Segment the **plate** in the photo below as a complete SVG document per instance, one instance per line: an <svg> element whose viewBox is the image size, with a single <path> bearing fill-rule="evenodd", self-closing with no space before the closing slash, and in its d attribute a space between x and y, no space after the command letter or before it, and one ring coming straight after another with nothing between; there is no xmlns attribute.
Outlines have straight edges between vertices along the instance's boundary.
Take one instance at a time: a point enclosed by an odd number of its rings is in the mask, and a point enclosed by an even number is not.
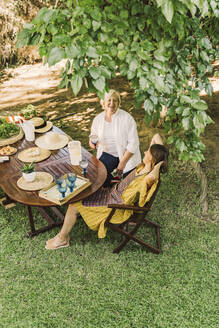
<svg viewBox="0 0 219 328"><path fill-rule="evenodd" d="M8 155L7 156L15 154L17 151L18 150L14 147L8 146L6 146L0 149L0 155L4 156Z"/></svg>

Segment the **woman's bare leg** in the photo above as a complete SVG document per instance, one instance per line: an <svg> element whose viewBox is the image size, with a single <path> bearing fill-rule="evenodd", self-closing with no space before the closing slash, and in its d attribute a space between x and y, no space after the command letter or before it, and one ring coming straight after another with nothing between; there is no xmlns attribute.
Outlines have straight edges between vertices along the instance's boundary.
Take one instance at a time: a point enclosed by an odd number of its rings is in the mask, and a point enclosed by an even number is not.
<svg viewBox="0 0 219 328"><path fill-rule="evenodd" d="M69 233L76 222L78 211L73 205L74 204L70 204L68 207L65 217L63 225L59 233L53 238L48 240L45 247L47 249L55 249L63 247L68 247L70 238L69 237Z"/></svg>
<svg viewBox="0 0 219 328"><path fill-rule="evenodd" d="M69 234L72 228L75 224L77 219L78 210L72 205L74 204L70 204L68 207L65 217L63 225L59 233L59 237L64 240Z"/></svg>

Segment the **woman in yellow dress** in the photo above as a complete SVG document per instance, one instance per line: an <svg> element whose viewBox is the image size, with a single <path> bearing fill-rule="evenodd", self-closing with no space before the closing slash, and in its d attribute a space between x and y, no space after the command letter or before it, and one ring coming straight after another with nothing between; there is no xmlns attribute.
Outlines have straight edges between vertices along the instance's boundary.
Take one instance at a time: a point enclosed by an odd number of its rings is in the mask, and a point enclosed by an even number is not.
<svg viewBox="0 0 219 328"><path fill-rule="evenodd" d="M54 250L59 248L68 247L70 238L69 234L73 226L75 225L78 213L80 213L82 217L90 229L98 231L98 238L104 238L106 234L106 228L104 225L105 221L112 209L107 206L108 204L121 203L132 205L136 202L136 195L138 195L138 206L144 206L147 201L149 201L157 185L159 178L159 170L167 171L168 159L168 150L163 145L162 139L159 134L155 134L152 139L149 149L144 152L144 158L142 163L114 188L102 188L86 199L80 202L70 204L66 213L63 225L59 233L53 238L47 241L45 248L50 250ZM116 211L110 221L112 223L118 224L127 220L133 212L129 210L116 210Z"/></svg>

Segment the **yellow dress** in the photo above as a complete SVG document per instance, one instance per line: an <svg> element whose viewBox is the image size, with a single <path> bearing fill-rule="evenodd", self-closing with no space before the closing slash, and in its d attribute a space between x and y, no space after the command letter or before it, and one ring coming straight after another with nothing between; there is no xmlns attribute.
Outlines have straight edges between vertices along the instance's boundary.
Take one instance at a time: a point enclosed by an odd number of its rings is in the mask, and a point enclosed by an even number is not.
<svg viewBox="0 0 219 328"><path fill-rule="evenodd" d="M125 188L121 196L123 203L127 205L134 205L138 197L138 204L141 208L148 202L156 189L158 183L159 171L162 161L154 167L153 172L155 168L157 178L150 188L147 187L147 173L135 177L133 181ZM103 239L106 235L107 229L104 224L106 220L112 209L105 206L83 206L82 201L72 204L79 210L80 214L88 226L91 230L98 231L98 237ZM120 224L129 219L133 212L132 210L123 210L117 209L109 222L116 224ZM136 169L137 174L142 167L139 167L138 170Z"/></svg>

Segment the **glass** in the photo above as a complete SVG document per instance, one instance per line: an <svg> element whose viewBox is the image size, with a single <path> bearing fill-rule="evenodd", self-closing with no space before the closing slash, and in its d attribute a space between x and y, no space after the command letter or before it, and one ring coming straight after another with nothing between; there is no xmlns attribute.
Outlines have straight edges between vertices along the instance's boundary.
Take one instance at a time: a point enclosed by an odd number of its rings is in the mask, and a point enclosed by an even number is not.
<svg viewBox="0 0 219 328"><path fill-rule="evenodd" d="M95 149L98 142L98 135L91 134L90 137L90 141L95 147Z"/></svg>
<svg viewBox="0 0 219 328"><path fill-rule="evenodd" d="M65 180L61 177L55 177L55 181L57 185L61 187L64 181Z"/></svg>
<svg viewBox="0 0 219 328"><path fill-rule="evenodd" d="M65 194L67 190L67 185L65 184L60 184L62 185L58 185L59 192L61 193L63 199L65 196Z"/></svg>
<svg viewBox="0 0 219 328"><path fill-rule="evenodd" d="M69 188L71 193L72 191L73 193L74 185L75 187L75 183L77 176L77 175L73 173L68 173L67 176L67 185Z"/></svg>
<svg viewBox="0 0 219 328"><path fill-rule="evenodd" d="M83 174L86 175L87 173L88 161L85 159L84 159L80 161L79 164L80 166L83 170Z"/></svg>
<svg viewBox="0 0 219 328"><path fill-rule="evenodd" d="M68 143L68 147L71 163L73 165L79 165L80 160L82 160L81 151L81 145L80 141L71 141Z"/></svg>

